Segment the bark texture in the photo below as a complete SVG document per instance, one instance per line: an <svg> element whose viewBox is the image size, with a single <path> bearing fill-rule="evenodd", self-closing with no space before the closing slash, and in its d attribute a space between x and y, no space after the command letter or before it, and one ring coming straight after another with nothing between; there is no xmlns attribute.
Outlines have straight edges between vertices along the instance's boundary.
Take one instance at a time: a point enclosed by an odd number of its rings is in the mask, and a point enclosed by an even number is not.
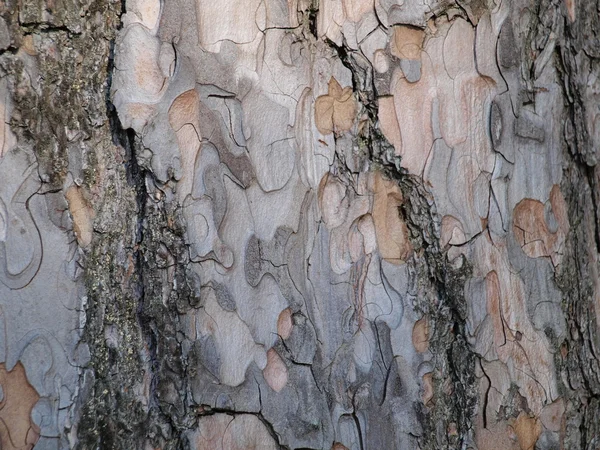
<svg viewBox="0 0 600 450"><path fill-rule="evenodd" d="M7 0L0 3L0 305L0 449L480 449L596 449L600 444L600 211L600 38L600 3L593 0L218 0Z"/></svg>

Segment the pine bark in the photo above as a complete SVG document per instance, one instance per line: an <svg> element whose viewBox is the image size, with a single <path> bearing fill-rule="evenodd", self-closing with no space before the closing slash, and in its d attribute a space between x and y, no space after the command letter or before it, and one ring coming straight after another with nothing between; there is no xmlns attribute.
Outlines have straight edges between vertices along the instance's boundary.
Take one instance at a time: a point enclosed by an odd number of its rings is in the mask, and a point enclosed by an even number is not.
<svg viewBox="0 0 600 450"><path fill-rule="evenodd" d="M0 3L0 249L0 448L5 449L480 449L596 449L600 444L600 211L600 38L600 3L590 0L437 0L413 2L390 0L123 0L7 0Z"/></svg>

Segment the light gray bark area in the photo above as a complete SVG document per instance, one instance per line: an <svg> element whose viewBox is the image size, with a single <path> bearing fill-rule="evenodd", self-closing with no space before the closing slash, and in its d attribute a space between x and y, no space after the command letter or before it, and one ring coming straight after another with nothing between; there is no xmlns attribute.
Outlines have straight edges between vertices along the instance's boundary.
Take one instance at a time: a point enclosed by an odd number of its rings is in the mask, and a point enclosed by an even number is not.
<svg viewBox="0 0 600 450"><path fill-rule="evenodd" d="M12 1L0 2L0 110L4 123L0 139L0 449L274 449L278 448L351 449L594 449L600 444L600 385L598 361L600 303L599 246L600 146L598 5L591 1L483 1L236 0Z"/></svg>

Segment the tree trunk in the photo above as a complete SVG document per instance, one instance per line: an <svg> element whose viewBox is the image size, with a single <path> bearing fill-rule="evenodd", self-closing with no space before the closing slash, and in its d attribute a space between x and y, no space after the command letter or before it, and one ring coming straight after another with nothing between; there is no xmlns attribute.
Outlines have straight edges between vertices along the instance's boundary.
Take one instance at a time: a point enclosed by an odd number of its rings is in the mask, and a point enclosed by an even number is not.
<svg viewBox="0 0 600 450"><path fill-rule="evenodd" d="M600 110L600 2L592 0L425 0L216 0L0 0L0 111L4 124L0 138L0 448L5 449L469 449L597 449L600 445L600 220Z"/></svg>

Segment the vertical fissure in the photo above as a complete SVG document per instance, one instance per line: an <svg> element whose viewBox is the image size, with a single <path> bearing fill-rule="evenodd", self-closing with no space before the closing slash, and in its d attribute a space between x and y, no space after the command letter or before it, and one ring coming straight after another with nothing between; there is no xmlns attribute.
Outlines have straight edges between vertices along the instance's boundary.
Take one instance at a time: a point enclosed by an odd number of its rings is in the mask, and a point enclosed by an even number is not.
<svg viewBox="0 0 600 450"><path fill-rule="evenodd" d="M335 51L343 64L351 72L354 93L361 107L360 115L366 113L367 125L363 127L358 138L359 144L367 148L369 159L375 168L381 169L391 179L398 183L406 199L398 213L408 224L415 249L422 249L423 255L413 261L419 282L426 286L425 290L435 292L440 305L431 304L431 299L423 300L418 307L432 319L434 334L431 339L437 370L445 377L449 377L455 394L450 396L444 394L443 380L437 380L436 395L440 400L426 415L419 411L430 429L419 438L423 448L437 448L448 445L452 448L461 448L473 439L473 420L478 399L475 371L477 356L467 343L466 326L466 305L463 294L465 282L471 271L470 265L464 258L461 268L455 270L450 265L445 254L439 247L439 226L434 199L420 180L401 167L401 157L396 155L394 148L379 129L377 90L374 83L373 70L369 63L362 65L355 56L355 52L344 43L338 45L326 38L326 43ZM436 424L441 420L448 426L452 423L457 423L457 432L453 442L436 442Z"/></svg>
<svg viewBox="0 0 600 450"><path fill-rule="evenodd" d="M107 115L114 144L124 149L125 153L124 165L128 184L134 189L136 202L135 235L132 251L133 255L135 282L133 292L137 301L137 315L138 323L147 342L152 364L152 369L155 370L156 358L156 344L152 336L152 331L147 320L143 316L145 297L143 256L144 226L148 196L146 181L147 172L139 163L136 151L136 133L132 128L123 129L117 110L111 99L111 93L113 74L115 67L115 48L116 42L114 38L110 44L110 51L107 72L106 103ZM121 19L126 13L126 0L121 0ZM124 25L120 19L118 30Z"/></svg>
<svg viewBox="0 0 600 450"><path fill-rule="evenodd" d="M600 406L597 399L600 394L600 380L597 375L600 364L593 350L600 337L597 332L598 306L594 298L598 295L594 283L599 269L597 259L600 252L600 223L598 213L599 198L597 160L598 153L586 120L586 108L594 107L594 103L586 98L589 94L589 80L598 80L597 56L600 51L600 45L597 39L592 39L599 34L597 19L585 12L588 5L584 3L573 4L572 16L557 4L552 5L560 19L563 32L554 50L557 71L561 84L565 110L563 125L563 152L565 163L562 187L569 209L570 228L564 260L556 276L557 283L563 294L563 310L568 326L568 333L556 358L558 368L564 380L562 386L567 404L565 433L563 439L565 448L591 449L600 438Z"/></svg>

